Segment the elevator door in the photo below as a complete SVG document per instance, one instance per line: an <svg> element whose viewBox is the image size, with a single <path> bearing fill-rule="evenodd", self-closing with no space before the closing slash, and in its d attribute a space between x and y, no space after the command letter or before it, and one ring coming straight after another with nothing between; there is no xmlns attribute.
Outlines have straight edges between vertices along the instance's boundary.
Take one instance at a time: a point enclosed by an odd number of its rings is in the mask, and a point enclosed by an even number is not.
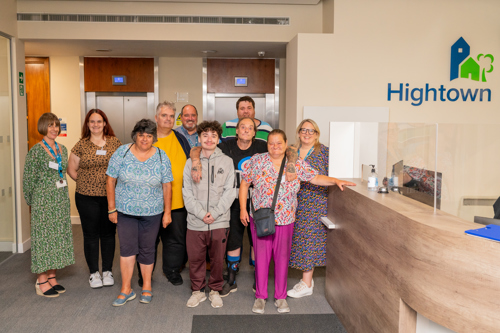
<svg viewBox="0 0 500 333"><path fill-rule="evenodd" d="M147 105L147 97L139 96L96 96L96 107L105 112L117 138L124 144L132 142L131 133L136 122L144 118L148 118Z"/></svg>

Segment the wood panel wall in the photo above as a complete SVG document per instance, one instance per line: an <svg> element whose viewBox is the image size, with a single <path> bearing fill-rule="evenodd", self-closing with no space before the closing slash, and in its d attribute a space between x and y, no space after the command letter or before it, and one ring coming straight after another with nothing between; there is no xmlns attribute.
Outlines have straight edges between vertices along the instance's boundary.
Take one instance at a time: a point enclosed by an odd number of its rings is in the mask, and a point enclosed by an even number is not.
<svg viewBox="0 0 500 333"><path fill-rule="evenodd" d="M328 205L328 218L336 224L336 229L329 231L327 251L326 298L348 332L402 332L415 333L417 312L433 321L456 332L500 332L500 243L465 235L464 230L483 227L439 211L435 215L430 207L394 193L384 195L368 191L365 184L355 181L359 185L341 192L337 187L331 187Z"/></svg>
<svg viewBox="0 0 500 333"><path fill-rule="evenodd" d="M275 59L207 59L207 93L238 93L243 95L253 93L266 94L275 94ZM235 78L240 76L248 77L248 87L234 87Z"/></svg>
<svg viewBox="0 0 500 333"><path fill-rule="evenodd" d="M84 71L85 91L94 92L154 92L154 58L100 58L86 57L84 60ZM127 86L112 85L112 75L125 75L127 78Z"/></svg>
<svg viewBox="0 0 500 333"><path fill-rule="evenodd" d="M28 148L30 149L37 143L42 140L43 136L38 133L38 127L37 129L38 120L43 113L51 112L50 99L50 81L49 58L43 58L25 57L25 80L27 104L28 140Z"/></svg>

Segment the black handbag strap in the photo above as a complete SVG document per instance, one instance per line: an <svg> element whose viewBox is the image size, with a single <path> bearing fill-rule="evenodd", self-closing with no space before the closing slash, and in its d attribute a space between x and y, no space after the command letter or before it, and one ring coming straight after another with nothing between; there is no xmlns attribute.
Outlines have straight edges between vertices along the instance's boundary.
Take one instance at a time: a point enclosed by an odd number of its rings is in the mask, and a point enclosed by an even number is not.
<svg viewBox="0 0 500 333"><path fill-rule="evenodd" d="M284 168L286 161L286 156L285 156L282 161L279 173L276 188L275 186L275 191L272 205L271 210L274 214L277 199L280 187L281 179L283 174Z"/></svg>
<svg viewBox="0 0 500 333"><path fill-rule="evenodd" d="M278 195L280 186L281 180L286 162L286 156L285 156L282 161L282 163L280 167L279 176L278 174L277 184L275 188L275 192L273 197L273 201L271 209L272 212L274 213L275 208ZM253 213L255 213L255 211L253 205L252 199L250 197L250 206Z"/></svg>

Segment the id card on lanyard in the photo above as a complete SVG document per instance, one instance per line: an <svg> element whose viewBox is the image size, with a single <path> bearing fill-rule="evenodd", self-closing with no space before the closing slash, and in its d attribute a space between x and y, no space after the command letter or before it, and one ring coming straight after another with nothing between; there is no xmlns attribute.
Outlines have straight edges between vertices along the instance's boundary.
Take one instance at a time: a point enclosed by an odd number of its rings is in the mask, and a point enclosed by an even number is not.
<svg viewBox="0 0 500 333"><path fill-rule="evenodd" d="M62 166L62 156L58 145L56 141L55 144L57 152L57 155L47 142L43 139L42 141L52 155L56 157L57 164L51 161L49 163L49 167L58 171L60 178L60 180L56 182L56 187L59 188L65 187L67 186L67 182L62 178L64 178Z"/></svg>

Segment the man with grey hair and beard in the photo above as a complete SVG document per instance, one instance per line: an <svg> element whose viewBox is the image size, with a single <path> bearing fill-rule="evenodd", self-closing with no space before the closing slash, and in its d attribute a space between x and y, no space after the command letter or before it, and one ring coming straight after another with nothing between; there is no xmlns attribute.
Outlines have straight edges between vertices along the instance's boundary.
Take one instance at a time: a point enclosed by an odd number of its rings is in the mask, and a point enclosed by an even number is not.
<svg viewBox="0 0 500 333"><path fill-rule="evenodd" d="M182 265L186 263L187 258L186 245L187 219L187 212L184 206L182 193L183 175L183 171L191 149L190 144L184 136L172 130L174 126L176 109L175 103L166 101L161 103L157 106L155 118L157 125L157 133L158 141L153 145L163 150L167 155L171 162L172 174L174 179L172 183L172 206L171 210L172 222L167 228L160 228L159 237L163 243L162 264L163 271L169 281L174 285L181 285L183 282L180 272Z"/></svg>

